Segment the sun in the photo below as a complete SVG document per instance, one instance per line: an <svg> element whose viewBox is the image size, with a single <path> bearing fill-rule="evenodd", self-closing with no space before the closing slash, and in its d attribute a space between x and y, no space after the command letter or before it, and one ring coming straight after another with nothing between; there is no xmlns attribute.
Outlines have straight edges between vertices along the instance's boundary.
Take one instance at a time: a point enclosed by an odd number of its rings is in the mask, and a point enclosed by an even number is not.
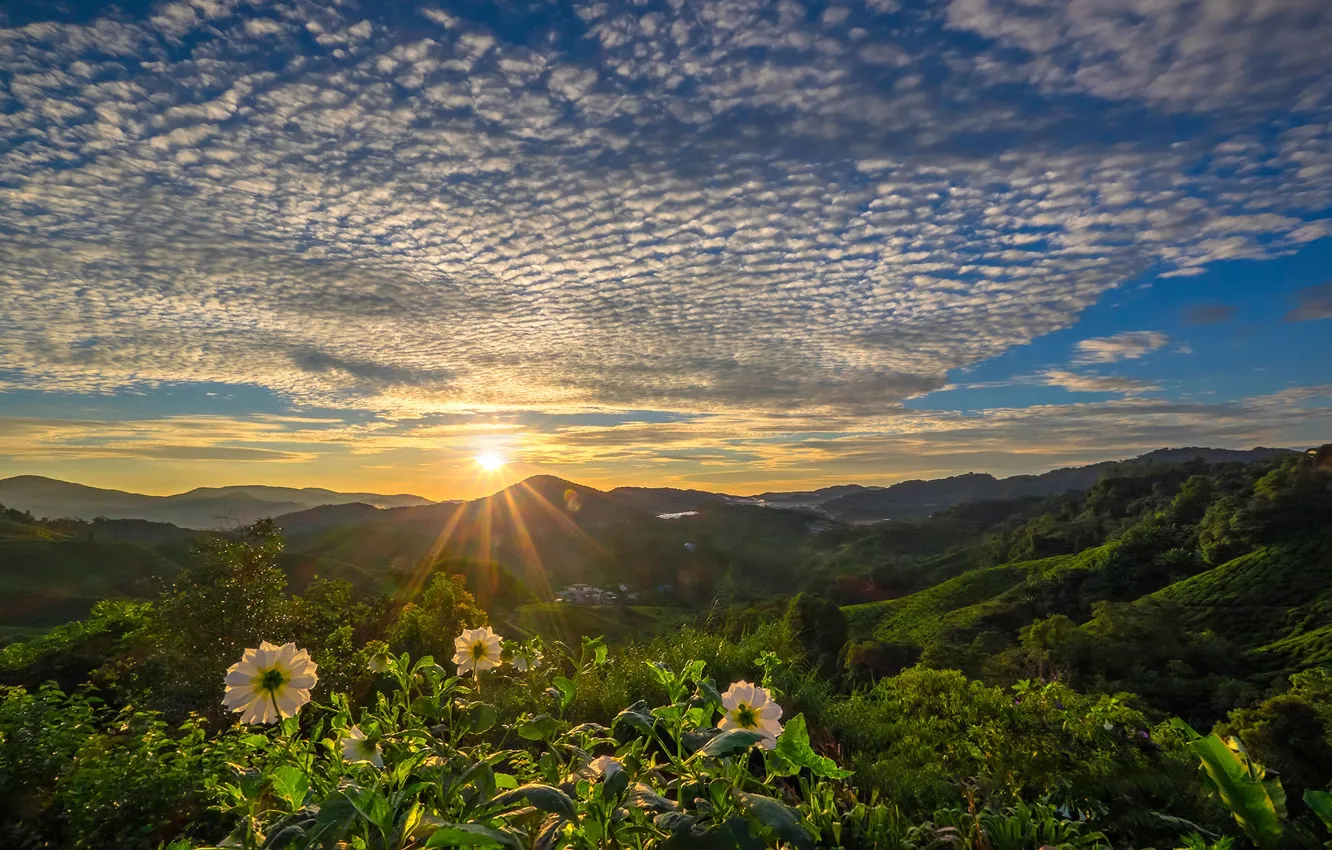
<svg viewBox="0 0 1332 850"><path fill-rule="evenodd" d="M506 465L506 459L498 451L490 450L479 452L475 457L475 461L484 471L491 472L497 472Z"/></svg>

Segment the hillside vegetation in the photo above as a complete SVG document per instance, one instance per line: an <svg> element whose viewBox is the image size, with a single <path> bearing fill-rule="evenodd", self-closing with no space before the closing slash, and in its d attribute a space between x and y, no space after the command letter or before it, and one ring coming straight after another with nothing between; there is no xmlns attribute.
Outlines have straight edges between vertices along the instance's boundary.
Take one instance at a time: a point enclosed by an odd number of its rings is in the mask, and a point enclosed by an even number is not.
<svg viewBox="0 0 1332 850"><path fill-rule="evenodd" d="M658 519L603 493L549 478L477 503L366 511L341 508L346 525L307 513L288 538L269 520L226 534L186 535L167 526L42 521L8 510L3 528L11 545L140 552L141 566L175 547L189 547L184 568L136 603L105 569L107 596L83 619L0 649L0 847L258 848L692 848L1040 850L1045 847L1295 850L1327 843L1332 818L1332 449L1247 463L1140 463L1117 466L1084 492L962 504L915 522L828 528L814 515L718 502L684 521ZM542 601L539 583L577 578L675 584L652 603L580 606ZM308 695L284 678L227 679L265 652L318 665ZM338 564L360 583L326 576ZM383 545L388 568L367 560Z"/></svg>
<svg viewBox="0 0 1332 850"><path fill-rule="evenodd" d="M1245 696L1252 698L1286 676L1322 662L1332 598L1332 474L1313 455L1247 464L1144 465L1107 476L1084 494L1064 496L1015 513L976 543L965 542L943 554L887 555L870 569L885 585L908 591L891 599L845 607L857 655L921 658L933 666L952 666L993 681L1011 681L1028 675L1061 676L1076 682L1139 692L1159 707L1198 720L1213 720ZM874 539L894 531L874 531L852 545L873 550ZM949 578L941 563L963 571Z"/></svg>

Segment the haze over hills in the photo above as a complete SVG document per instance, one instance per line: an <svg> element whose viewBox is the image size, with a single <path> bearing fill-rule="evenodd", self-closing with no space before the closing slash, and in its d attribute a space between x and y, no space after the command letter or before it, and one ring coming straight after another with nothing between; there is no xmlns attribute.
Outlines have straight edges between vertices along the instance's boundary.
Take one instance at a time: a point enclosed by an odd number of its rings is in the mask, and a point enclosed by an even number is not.
<svg viewBox="0 0 1332 850"><path fill-rule="evenodd" d="M91 519L102 517L110 519L141 519L170 523L185 528L212 529L250 523L257 519L333 504L362 503L378 508L388 508L434 504L429 500L410 494L386 495L367 493L344 493L318 488L292 488L257 485L199 488L170 496L154 496L94 487L37 476L25 475L0 480L0 504L30 513L37 517Z"/></svg>

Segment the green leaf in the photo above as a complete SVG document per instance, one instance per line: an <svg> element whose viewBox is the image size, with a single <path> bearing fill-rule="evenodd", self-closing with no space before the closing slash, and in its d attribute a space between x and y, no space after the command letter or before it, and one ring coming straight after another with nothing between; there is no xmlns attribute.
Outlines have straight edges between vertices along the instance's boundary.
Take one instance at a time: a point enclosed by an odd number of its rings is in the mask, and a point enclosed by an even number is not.
<svg viewBox="0 0 1332 850"><path fill-rule="evenodd" d="M309 787L309 778L302 770L293 766L282 766L273 771L270 780L271 786L274 794L287 803L290 809L298 809L303 803Z"/></svg>
<svg viewBox="0 0 1332 850"><path fill-rule="evenodd" d="M814 844L795 811L779 801L768 797L736 791L736 797L742 812L758 821L773 832L779 838L791 844L800 850L812 850Z"/></svg>
<svg viewBox="0 0 1332 850"><path fill-rule="evenodd" d="M416 698L410 703L410 709L412 713L428 719L436 719L442 716L443 712L438 698L433 696L427 696L423 695Z"/></svg>
<svg viewBox="0 0 1332 850"><path fill-rule="evenodd" d="M324 801L320 807L313 827L307 831L307 848L331 848L340 840L347 831L356 815L356 811L351 802L341 793L335 793Z"/></svg>
<svg viewBox="0 0 1332 850"><path fill-rule="evenodd" d="M765 737L761 734L750 730L734 729L722 733L711 740L699 750L698 754L714 757L720 757L747 750Z"/></svg>
<svg viewBox="0 0 1332 850"><path fill-rule="evenodd" d="M483 733L494 727L498 719L498 712L494 706L483 703L477 703L472 705L470 710L471 732L477 734Z"/></svg>
<svg viewBox="0 0 1332 850"><path fill-rule="evenodd" d="M392 831L393 823L393 815L388 802L382 793L374 789L365 789L354 786L349 786L343 792L357 812L366 820L377 827L386 836Z"/></svg>
<svg viewBox="0 0 1332 850"><path fill-rule="evenodd" d="M642 783L635 783L628 795L627 800L629 804L646 811L661 812L670 812L676 810L676 805L670 800L658 794L648 786Z"/></svg>
<svg viewBox="0 0 1332 850"><path fill-rule="evenodd" d="M655 718L649 713L645 702L639 701L619 713L612 722L612 730L618 729L621 724L625 724L646 734L651 734L656 722Z"/></svg>
<svg viewBox="0 0 1332 850"><path fill-rule="evenodd" d="M706 680L698 682L698 691L700 695L709 705L718 706L722 704L721 694L710 680Z"/></svg>
<svg viewBox="0 0 1332 850"><path fill-rule="evenodd" d="M540 784L528 784L495 797L492 803L501 807L507 807L523 800L540 810L559 815L570 821L578 822L577 810L571 798L558 788Z"/></svg>
<svg viewBox="0 0 1332 850"><path fill-rule="evenodd" d="M843 779L853 775L851 771L839 768L833 760L816 754L810 745L806 722L802 714L798 714L788 721L774 748L777 754L796 767L808 769L816 776L835 779Z"/></svg>
<svg viewBox="0 0 1332 850"><path fill-rule="evenodd" d="M1332 793L1310 789L1306 789L1303 796L1304 802L1322 821L1328 829L1332 831Z"/></svg>
<svg viewBox="0 0 1332 850"><path fill-rule="evenodd" d="M479 824L444 824L434 831L424 846L428 848L445 847L510 847L518 850L521 846L515 837L507 833Z"/></svg>
<svg viewBox="0 0 1332 850"><path fill-rule="evenodd" d="M1248 758L1234 738L1232 747L1214 733L1191 742L1189 746L1201 760L1208 779L1208 789L1215 798L1230 811L1237 823L1254 844L1262 848L1275 846L1282 836L1285 811L1285 794L1279 779Z"/></svg>
<svg viewBox="0 0 1332 850"><path fill-rule="evenodd" d="M516 789L519 785L518 781L513 775L505 773L495 773L493 778L497 789L504 790L509 790Z"/></svg>
<svg viewBox="0 0 1332 850"><path fill-rule="evenodd" d="M573 681L564 676L556 676L551 680L553 685L560 692L560 703L561 709L565 709L570 705L576 694L576 686Z"/></svg>
<svg viewBox="0 0 1332 850"><path fill-rule="evenodd" d="M545 714L541 714L529 720L519 724L517 728L518 734L525 739L535 741L552 739L560 727L559 721Z"/></svg>

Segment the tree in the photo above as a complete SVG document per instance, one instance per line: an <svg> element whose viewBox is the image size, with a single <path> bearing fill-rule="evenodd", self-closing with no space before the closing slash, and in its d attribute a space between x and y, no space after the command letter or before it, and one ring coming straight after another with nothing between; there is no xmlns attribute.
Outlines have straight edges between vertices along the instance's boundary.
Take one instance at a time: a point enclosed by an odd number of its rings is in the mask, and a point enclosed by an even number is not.
<svg viewBox="0 0 1332 850"><path fill-rule="evenodd" d="M841 650L848 638L848 624L840 608L831 600L808 593L800 593L791 599L786 612L785 620L792 635L808 653L812 662L829 674L836 671Z"/></svg>
<svg viewBox="0 0 1332 850"><path fill-rule="evenodd" d="M464 628L474 628L487 622L486 613L477 607L474 597L467 591L463 577L436 572L418 602L409 602L404 605L388 629L387 640L393 652L409 652L414 657L433 655L438 663L447 664L453 653L453 641Z"/></svg>
<svg viewBox="0 0 1332 850"><path fill-rule="evenodd" d="M215 707L226 667L239 660L245 648L258 646L264 640L280 643L291 638L291 609L285 590L287 578L276 562L282 549L281 531L269 520L261 520L232 535L215 535L204 538L194 549L199 565L184 571L156 608L156 614L146 632L146 651L136 659L134 676L142 682L145 677L159 680L160 708L175 713L206 705Z"/></svg>

